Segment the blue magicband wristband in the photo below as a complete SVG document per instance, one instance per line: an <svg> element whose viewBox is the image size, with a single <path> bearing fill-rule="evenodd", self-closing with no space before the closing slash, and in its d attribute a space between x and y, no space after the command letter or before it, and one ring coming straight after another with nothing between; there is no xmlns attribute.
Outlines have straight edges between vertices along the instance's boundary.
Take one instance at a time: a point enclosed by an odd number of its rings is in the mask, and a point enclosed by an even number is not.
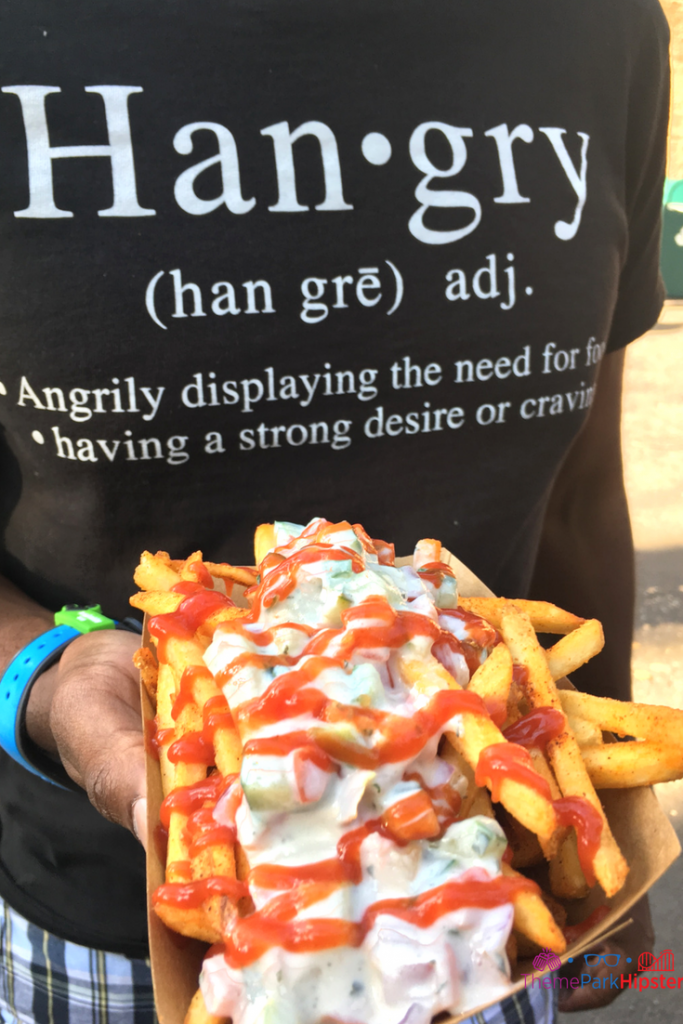
<svg viewBox="0 0 683 1024"><path fill-rule="evenodd" d="M32 687L38 677L59 659L65 648L79 635L99 630L126 627L103 615L99 606L84 608L66 606L54 615L56 626L32 641L11 661L0 682L0 747L14 760L29 772L62 789L79 789L68 777L64 769L31 743L25 729L26 708Z"/></svg>
<svg viewBox="0 0 683 1024"><path fill-rule="evenodd" d="M25 769L55 785L59 784L32 765L23 754L24 740L22 727L25 720L26 707L32 686L39 675L57 661L66 647L80 634L78 630L66 625L59 625L33 640L10 663L0 683L0 747Z"/></svg>

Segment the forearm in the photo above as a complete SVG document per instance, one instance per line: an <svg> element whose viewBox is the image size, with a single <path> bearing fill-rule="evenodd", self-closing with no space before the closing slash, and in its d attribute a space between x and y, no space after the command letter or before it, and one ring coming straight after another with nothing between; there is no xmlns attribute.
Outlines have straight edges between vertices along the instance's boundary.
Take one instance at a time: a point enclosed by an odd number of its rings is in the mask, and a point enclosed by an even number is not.
<svg viewBox="0 0 683 1024"><path fill-rule="evenodd" d="M71 778L85 789L97 809L107 817L133 830L144 839L145 823L145 765L139 701L139 682L132 658L140 640L134 633L107 629L77 636L65 649L58 662L39 675L31 690L26 713L26 727L30 740L56 760L60 760ZM5 579L0 578L0 671L4 671L13 658L32 640L54 626L53 614L34 602Z"/></svg>
<svg viewBox="0 0 683 1024"><path fill-rule="evenodd" d="M596 392L596 402L585 429L574 444L557 479L549 502L531 588L531 596L552 601L582 616L598 618L603 623L606 643L603 652L575 675L579 688L601 695L630 700L630 668L635 592L633 544L623 479L620 443L620 407L623 354L617 353L606 358Z"/></svg>
<svg viewBox="0 0 683 1024"><path fill-rule="evenodd" d="M0 671L4 672L8 665L20 650L32 640L52 627L54 623L52 613L31 599L2 576L0 579Z"/></svg>

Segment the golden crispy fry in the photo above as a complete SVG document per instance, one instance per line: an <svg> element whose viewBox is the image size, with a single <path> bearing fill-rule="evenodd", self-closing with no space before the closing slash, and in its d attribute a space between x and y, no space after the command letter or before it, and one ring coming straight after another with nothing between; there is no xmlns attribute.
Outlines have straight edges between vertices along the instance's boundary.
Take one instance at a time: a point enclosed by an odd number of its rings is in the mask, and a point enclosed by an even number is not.
<svg viewBox="0 0 683 1024"><path fill-rule="evenodd" d="M567 721L579 745L582 749L587 746L598 745L603 744L603 739L602 730L595 724L585 719L572 716L573 715L567 714Z"/></svg>
<svg viewBox="0 0 683 1024"><path fill-rule="evenodd" d="M176 684L171 667L165 663L161 663L159 667L157 693L157 714L156 719L158 731L163 735L163 730L175 729L175 723L171 715L171 711L176 690ZM159 746L159 753L162 787L164 798L177 785L176 778L176 766L168 761L168 743L161 742Z"/></svg>
<svg viewBox="0 0 683 1024"><path fill-rule="evenodd" d="M177 690L184 671L188 667L193 666L206 667L203 660L203 655L208 645L207 641L195 634L195 638L187 639L171 636L166 639L165 648L165 656L166 662L171 668L173 672Z"/></svg>
<svg viewBox="0 0 683 1024"><path fill-rule="evenodd" d="M559 898L566 899L580 899L588 895L589 889L579 863L577 847L576 832L572 829L563 841L556 856L549 863L549 878L552 893Z"/></svg>
<svg viewBox="0 0 683 1024"><path fill-rule="evenodd" d="M179 570L181 579L191 582L202 582L200 575L194 567L196 563L203 563L203 554L201 550L197 550L189 555L185 560Z"/></svg>
<svg viewBox="0 0 683 1024"><path fill-rule="evenodd" d="M153 706L156 706L156 700L158 673L158 665L153 653L149 648L142 647L137 650L133 656L133 662L138 669L140 673L141 680L149 696Z"/></svg>
<svg viewBox="0 0 683 1024"><path fill-rule="evenodd" d="M525 892L521 892L514 898L514 926L517 931L542 947L550 948L554 952L560 954L566 950L566 941L562 932L555 921L552 914L539 894ZM501 866L503 874L509 877L519 877L519 873L503 862Z"/></svg>
<svg viewBox="0 0 683 1024"><path fill-rule="evenodd" d="M441 550L442 546L440 541L429 538L419 540L416 546L413 559L413 566L417 569L430 563L441 561Z"/></svg>
<svg viewBox="0 0 683 1024"><path fill-rule="evenodd" d="M254 539L254 546L255 564L258 567L265 556L269 551L275 547L275 529L274 524L266 523L258 526L255 532Z"/></svg>
<svg viewBox="0 0 683 1024"><path fill-rule="evenodd" d="M500 801L519 821L538 835L540 840L546 843L549 851L554 851L553 838L557 823L552 803L536 791L510 778L503 778L500 788ZM448 740L462 755L475 772L483 749L491 745L505 742L503 735L490 719L478 714L462 712L463 735L459 736L454 733L447 733ZM424 693L433 693L438 690L448 688L455 689L459 686L444 667L433 657L429 660L415 659L399 656L400 671L409 686L414 686Z"/></svg>
<svg viewBox="0 0 683 1024"><path fill-rule="evenodd" d="M552 800L558 799L562 795L552 770L544 752L537 748L530 748L528 752L530 756L535 769L547 782L550 790ZM560 845L566 836L568 829L558 826L550 843L539 837L539 841L544 855L550 861L555 855Z"/></svg>
<svg viewBox="0 0 683 1024"><path fill-rule="evenodd" d="M476 670L471 678L467 689L478 694L483 700L492 716L496 718L500 714L500 720L504 718L512 680L512 660L509 652L504 644L498 644L482 664Z"/></svg>
<svg viewBox="0 0 683 1024"><path fill-rule="evenodd" d="M585 620L561 609L549 602L486 597L460 597L458 604L462 609L479 615L496 628L500 628L504 606L511 603L527 613L536 631L544 633L566 634L578 628Z"/></svg>
<svg viewBox="0 0 683 1024"><path fill-rule="evenodd" d="M167 591L181 580L178 572L174 569L166 552L158 552L153 555L148 550L141 554L140 562L135 571L134 578L136 584L141 590L154 591Z"/></svg>
<svg viewBox="0 0 683 1024"><path fill-rule="evenodd" d="M218 1017L208 1013L201 990L202 989L198 989L192 999L184 1020L184 1024L223 1024L227 1022L227 1018Z"/></svg>
<svg viewBox="0 0 683 1024"><path fill-rule="evenodd" d="M214 744L217 768L223 776L239 773L242 760L242 745L237 728L233 724L231 728L219 727L214 734Z"/></svg>
<svg viewBox="0 0 683 1024"><path fill-rule="evenodd" d="M154 908L156 913L167 926L183 935L212 944L222 941L222 934L213 927L207 919L203 907L191 908L183 908L170 904L156 903Z"/></svg>
<svg viewBox="0 0 683 1024"><path fill-rule="evenodd" d="M150 615L167 614L176 611L184 599L185 595L168 591L151 591L141 592L132 596L129 600L130 605Z"/></svg>
<svg viewBox="0 0 683 1024"><path fill-rule="evenodd" d="M221 579L226 579L246 587L250 587L257 582L257 576L253 571L245 567L234 566L227 563L218 563L205 561L204 564L211 575L216 578Z"/></svg>
<svg viewBox="0 0 683 1024"><path fill-rule="evenodd" d="M600 652L604 645L604 635L601 623L596 618L584 622L546 651L546 655L551 674L555 680L567 676Z"/></svg>
<svg viewBox="0 0 683 1024"><path fill-rule="evenodd" d="M168 746L186 731L185 723L193 722L196 728L201 728L201 713L198 722L193 716L192 704L187 706L181 711L177 722L172 715L173 705L179 689L181 679L185 668L192 665L204 666L202 657L203 647L194 641L171 637L167 639L165 655L168 660L160 663L157 694L157 724L159 730L174 730L165 736L159 748L159 752L163 791L165 796L173 789L181 785L189 785L206 777L206 765L194 764L187 762L171 763L168 758ZM215 692L217 692L215 684L211 681Z"/></svg>
<svg viewBox="0 0 683 1024"><path fill-rule="evenodd" d="M568 728L548 744L548 755L563 796L579 796L588 801L602 817L603 825L600 846L594 860L595 873L607 896L612 896L622 887L629 869L615 841L601 805L582 759L580 749L574 736ZM562 705L548 666L544 650L540 647L528 614L508 602L503 611L500 628L515 663L527 668L527 680L523 685L530 704L534 707L552 707L562 711Z"/></svg>
<svg viewBox="0 0 683 1024"><path fill-rule="evenodd" d="M192 860L192 874L194 881L217 876L236 877L235 856L233 847L226 844L214 844L202 849ZM207 920L218 932L222 934L223 908L227 898L220 895L215 895L204 901L203 907Z"/></svg>
<svg viewBox="0 0 683 1024"><path fill-rule="evenodd" d="M620 736L630 735L640 739L665 740L670 745L683 744L683 711L661 706L629 703L572 691L561 691L561 701L566 713L580 717L598 725L601 730L610 731Z"/></svg>
<svg viewBox="0 0 683 1024"><path fill-rule="evenodd" d="M597 789L627 788L651 785L683 778L683 749L679 746L672 746L667 736L667 742L661 743L651 741L610 743L582 748L582 755L592 782Z"/></svg>
<svg viewBox="0 0 683 1024"><path fill-rule="evenodd" d="M198 639L206 640L207 645L213 637L215 631L218 625L222 622L226 622L249 615L249 609L237 607L227 607L219 610L209 615L198 631L196 635Z"/></svg>

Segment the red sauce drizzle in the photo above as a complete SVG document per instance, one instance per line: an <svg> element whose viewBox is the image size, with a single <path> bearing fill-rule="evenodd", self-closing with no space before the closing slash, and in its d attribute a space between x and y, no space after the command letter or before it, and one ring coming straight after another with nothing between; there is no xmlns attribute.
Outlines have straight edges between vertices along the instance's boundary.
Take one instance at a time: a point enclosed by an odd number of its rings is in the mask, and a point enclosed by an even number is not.
<svg viewBox="0 0 683 1024"><path fill-rule="evenodd" d="M207 778L191 785L178 787L168 794L162 803L160 810L160 820L163 827L168 830L171 812L177 812L185 815L189 815L201 807L208 801L215 803L236 779L236 775L223 776L218 773L214 773Z"/></svg>
<svg viewBox="0 0 683 1024"><path fill-rule="evenodd" d="M208 590L214 590L214 585L213 578L202 561L197 560L191 563L188 568L190 572L194 573L197 578L197 582L203 587Z"/></svg>
<svg viewBox="0 0 683 1024"><path fill-rule="evenodd" d="M223 594L203 589L185 598L176 612L154 616L150 619L148 628L151 635L157 639L159 660L165 660L165 648L169 638L191 639L196 631L211 614L226 608L234 607L234 602Z"/></svg>
<svg viewBox="0 0 683 1024"><path fill-rule="evenodd" d="M501 641L498 632L477 616L457 610L444 612L466 621L472 643L463 643L428 617L407 611L395 612L384 598L371 598L343 612L344 629L317 630L297 624L283 624L253 634L246 626L256 624L261 611L292 593L300 568L317 560L350 561L354 572L362 571L364 561L350 549L334 544L334 534L349 524L332 524L323 520L312 524L303 532L313 543L296 551L296 540L270 553L261 564L261 583L247 591L253 606L248 616L225 627L260 647L272 643L278 628L297 628L311 637L302 654L310 657L298 668L294 657L246 652L234 660L219 680L224 684L242 669L287 666L293 670L277 677L262 696L241 706L236 713L243 733L301 714L309 714L320 723L308 730L247 740L243 753L282 756L292 753L298 765L307 760L326 772L336 772L338 761L366 768L413 759L452 716L463 712L486 715L487 709L479 696L459 689L440 691L409 719L371 708L339 704L311 685L327 667L343 668L355 653L397 649L416 636L425 636L479 664L481 650ZM420 778L421 789L388 807L382 816L342 836L334 859L292 868L265 864L251 870L250 884L284 891L259 911L235 920L226 938L225 957L236 968L253 962L272 944L299 951L326 949L341 944L359 945L380 913L388 913L425 928L443 914L462 906L493 907L510 901L518 891L539 891L527 878L490 877L480 868L418 897L380 901L369 908L360 923L323 919L294 920L297 914L341 885L361 880L361 844L367 836L376 831L398 844L439 836L458 815L460 795L447 784L429 789ZM166 828L174 810L187 816L184 838L192 853L215 843L233 844L235 837L234 817L243 793L234 776L224 780L218 773L196 784L173 791L162 804L161 823ZM189 567L199 576L199 583L182 582L173 589L186 596L176 613L152 617L149 631L157 638L162 658L168 637L190 638L209 615L234 603L210 588L212 581L202 562ZM475 781L490 777L495 801L503 776L513 777L550 797L547 783L534 770L526 750L506 742L489 748L481 756ZM235 725L226 700L220 695L205 703L202 729L170 744L168 759L209 765L215 763L213 744L216 727ZM187 883L169 883L158 888L153 902L195 908L212 895L223 894L235 902L249 893L245 884L223 876ZM185 670L172 712L175 719L192 699L193 684L202 667ZM366 552L375 552L383 565L394 563L393 546L370 539L361 527L353 527ZM422 577L437 585L453 571L444 563L431 563L421 568ZM353 725L359 734L357 743L343 738L328 725L342 721ZM578 821L580 809L567 803L561 813ZM171 739L173 729L157 732L152 744ZM220 823L214 816L215 805L223 795Z"/></svg>
<svg viewBox="0 0 683 1024"><path fill-rule="evenodd" d="M368 908L359 923L333 919L318 919L292 920L299 911L323 898L332 888L331 883L317 882L306 884L274 898L260 911L234 921L229 934L225 938L225 959L232 968L242 968L254 962L275 944L291 952L312 952L344 945L359 946L381 914L390 915L422 928L428 927L445 914L464 907L492 908L512 901L519 892L538 892L538 887L530 880L520 876L491 878L481 869L472 869L455 880L415 897L380 900Z"/></svg>
<svg viewBox="0 0 683 1024"><path fill-rule="evenodd" d="M196 665L194 666L188 666L183 672L181 679L178 693L174 701L171 711L171 717L176 721L184 707L190 704L194 703L194 694L193 690L195 681L199 675L206 678L213 679L208 669L203 666Z"/></svg>
<svg viewBox="0 0 683 1024"><path fill-rule="evenodd" d="M455 578L455 574L451 568L447 564L440 561L426 563L416 570L420 577L426 582L438 589L441 585L445 577Z"/></svg>
<svg viewBox="0 0 683 1024"><path fill-rule="evenodd" d="M535 771L529 754L524 748L513 743L506 742L491 745L483 750L480 756L475 775L476 786L484 786L488 778L491 782L491 797L494 802L500 800L500 790L503 780L507 778L521 783L536 791L551 802L551 792L547 781Z"/></svg>
<svg viewBox="0 0 683 1024"><path fill-rule="evenodd" d="M528 669L524 665L513 664L513 682L522 687L528 682Z"/></svg>
<svg viewBox="0 0 683 1024"><path fill-rule="evenodd" d="M506 740L526 748L538 748L544 751L548 742L562 733L566 727L566 718L562 712L552 707L539 707L521 718L506 729L504 733Z"/></svg>
<svg viewBox="0 0 683 1024"><path fill-rule="evenodd" d="M599 812L584 798L576 797L564 797L553 802L559 824L565 826L572 826L576 829L578 855L581 868L589 886L593 886L595 882L595 875L593 863L596 854L599 849L603 827L603 819Z"/></svg>
<svg viewBox="0 0 683 1024"><path fill-rule="evenodd" d="M224 876L216 876L188 883L166 883L158 887L151 898L154 905L162 903L184 908L195 908L200 906L204 901L212 896L223 895L234 901L238 900L248 895L248 887L237 879Z"/></svg>
<svg viewBox="0 0 683 1024"><path fill-rule="evenodd" d="M320 544L312 544L294 553L270 570L255 590L252 611L257 617L262 607L267 609L277 600L283 600L292 592L296 585L299 567L323 559L330 561L351 561L353 572L361 572L364 567L362 559L354 552L343 547L335 548ZM262 567L266 567L266 560L262 563Z"/></svg>

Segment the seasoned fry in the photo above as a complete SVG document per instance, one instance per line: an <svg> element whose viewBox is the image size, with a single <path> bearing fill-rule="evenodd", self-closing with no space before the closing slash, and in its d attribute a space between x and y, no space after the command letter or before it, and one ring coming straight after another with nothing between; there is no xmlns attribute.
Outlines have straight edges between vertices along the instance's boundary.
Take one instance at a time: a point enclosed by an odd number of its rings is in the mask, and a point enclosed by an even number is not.
<svg viewBox="0 0 683 1024"><path fill-rule="evenodd" d="M149 615L166 614L175 612L186 595L168 591L149 591L141 592L132 596L129 600L130 605Z"/></svg>
<svg viewBox="0 0 683 1024"><path fill-rule="evenodd" d="M586 620L563 610L548 602L514 599L483 597L460 597L458 606L485 619L496 628L500 628L504 607L511 603L528 614L536 632L556 634L567 634L581 626Z"/></svg>
<svg viewBox="0 0 683 1024"><path fill-rule="evenodd" d="M258 526L255 532L254 541L255 564L258 567L269 550L275 547L275 529L274 524L266 523Z"/></svg>
<svg viewBox="0 0 683 1024"><path fill-rule="evenodd" d="M568 728L548 744L548 755L564 797L577 796L588 801L601 816L603 823L600 845L593 862L596 876L607 896L614 895L622 886L629 869L615 841L601 805L582 759L580 748ZM500 629L515 663L526 667L528 680L523 685L530 704L534 707L552 707L562 711L562 705L548 666L545 654L538 641L528 614L508 602L503 612Z"/></svg>
<svg viewBox="0 0 683 1024"><path fill-rule="evenodd" d="M647 741L642 742L630 741L631 742L609 743L598 746L590 746L582 748L582 755L593 785L598 789L629 788L671 781L680 778L683 774L683 748L666 743Z"/></svg>
<svg viewBox="0 0 683 1024"><path fill-rule="evenodd" d="M597 620L593 619L584 622L546 651L546 656L551 674L555 680L567 676L600 652L604 645L604 635L601 623Z"/></svg>
<svg viewBox="0 0 683 1024"><path fill-rule="evenodd" d="M146 551L141 554L140 562L135 571L134 578L136 584L141 590L154 591L167 591L180 581L179 573L174 569L166 552L159 551L155 554Z"/></svg>
<svg viewBox="0 0 683 1024"><path fill-rule="evenodd" d="M227 579L242 586L249 587L253 585L257 582L257 575L251 570L247 568L238 566L234 566L227 563L218 563L205 561L204 564L210 574L217 579Z"/></svg>
<svg viewBox="0 0 683 1024"><path fill-rule="evenodd" d="M602 730L612 732L620 736L632 736L642 739L663 740L672 745L683 744L683 711L667 707L623 702L572 691L561 691L560 698L565 712L594 723Z"/></svg>
<svg viewBox="0 0 683 1024"><path fill-rule="evenodd" d="M584 747L601 744L603 741L602 731L598 725L585 719L576 717L567 713L567 719L569 726L582 750Z"/></svg>
<svg viewBox="0 0 683 1024"><path fill-rule="evenodd" d="M590 890L587 884L579 863L576 833L572 829L561 844L557 854L549 863L549 878L552 893L559 898L570 899L579 899L587 896Z"/></svg>
<svg viewBox="0 0 683 1024"><path fill-rule="evenodd" d="M182 935L212 944L221 941L222 937L221 931L215 929L207 919L206 914L203 907L192 908L178 907L172 904L159 902L155 904L155 912L168 927Z"/></svg>
<svg viewBox="0 0 683 1024"><path fill-rule="evenodd" d="M141 680L152 702L153 706L156 706L156 702L158 675L158 664L151 650L146 647L142 647L137 650L133 656L133 662L138 669L140 673Z"/></svg>
<svg viewBox="0 0 683 1024"><path fill-rule="evenodd" d="M442 546L440 541L429 538L417 542L413 559L413 564L416 569L420 568L431 563L439 562L441 558L441 550Z"/></svg>
<svg viewBox="0 0 683 1024"><path fill-rule="evenodd" d="M503 644L498 644L474 673L468 685L467 689L478 694L483 700L494 721L499 725L505 720L508 699L512 682L513 671L512 660L507 647Z"/></svg>
<svg viewBox="0 0 683 1024"><path fill-rule="evenodd" d="M553 804L536 791L513 779L504 778L500 787L500 802L544 842L552 849L552 839L557 824ZM503 735L491 719L464 711L462 715L463 725L463 734L447 733L448 740L462 755L472 769L476 770L481 753L490 745L505 742ZM400 672L407 683L425 693L432 693L439 689L458 689L458 685L450 674L435 658L427 659L429 669L425 670L425 660L399 657Z"/></svg>
<svg viewBox="0 0 683 1024"><path fill-rule="evenodd" d="M549 948L554 952L560 954L566 950L566 941L552 914L539 894L521 891L514 900L514 926L516 930L540 946ZM520 874L503 861L502 868L503 874L509 877L514 877Z"/></svg>

